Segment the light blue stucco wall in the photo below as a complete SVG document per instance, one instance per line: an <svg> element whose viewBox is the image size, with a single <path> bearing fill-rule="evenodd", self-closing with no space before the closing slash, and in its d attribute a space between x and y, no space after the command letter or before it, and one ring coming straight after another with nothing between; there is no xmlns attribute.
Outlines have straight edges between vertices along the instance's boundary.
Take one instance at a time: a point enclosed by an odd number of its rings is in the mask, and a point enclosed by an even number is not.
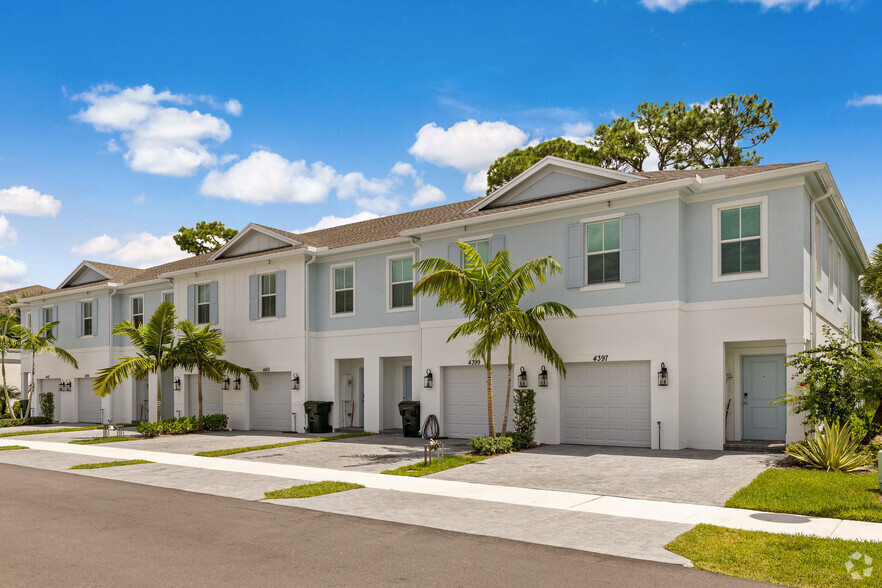
<svg viewBox="0 0 882 588"><path fill-rule="evenodd" d="M32 329L35 331L42 326L42 309L47 306L56 306L58 324L56 332L56 345L67 350L81 349L108 346L111 325L108 320L109 297L106 292L94 294L82 294L74 298L60 299L51 299L44 302L33 303L26 308L22 309L22 320L26 321L26 313L30 311L32 318ZM88 299L93 299L93 335L89 337L77 337L77 307L81 301Z"/></svg>
<svg viewBox="0 0 882 588"><path fill-rule="evenodd" d="M144 321L148 321L161 302L163 291L171 290L171 286L167 285L162 285L146 289L135 289L120 291L114 296L113 315L113 325L123 320L131 320L131 299L138 296L143 296L144 300ZM114 346L124 346L129 344L128 338L121 336L114 336Z"/></svg>

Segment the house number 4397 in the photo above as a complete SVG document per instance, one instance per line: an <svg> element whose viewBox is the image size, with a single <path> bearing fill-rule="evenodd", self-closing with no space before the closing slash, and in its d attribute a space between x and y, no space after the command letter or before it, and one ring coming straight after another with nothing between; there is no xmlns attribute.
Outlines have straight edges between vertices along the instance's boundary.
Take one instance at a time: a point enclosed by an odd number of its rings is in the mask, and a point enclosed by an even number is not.
<svg viewBox="0 0 882 588"><path fill-rule="evenodd" d="M594 362L604 362L608 361L608 355L596 355L592 358Z"/></svg>

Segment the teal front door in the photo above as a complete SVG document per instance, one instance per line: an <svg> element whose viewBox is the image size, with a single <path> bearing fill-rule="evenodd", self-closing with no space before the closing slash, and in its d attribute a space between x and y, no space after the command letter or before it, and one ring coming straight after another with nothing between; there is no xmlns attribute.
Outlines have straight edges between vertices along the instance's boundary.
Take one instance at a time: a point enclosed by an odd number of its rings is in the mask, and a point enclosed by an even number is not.
<svg viewBox="0 0 882 588"><path fill-rule="evenodd" d="M771 404L785 392L786 385L785 360L784 355L742 356L742 439L749 440L783 441L785 437L786 408L784 404Z"/></svg>

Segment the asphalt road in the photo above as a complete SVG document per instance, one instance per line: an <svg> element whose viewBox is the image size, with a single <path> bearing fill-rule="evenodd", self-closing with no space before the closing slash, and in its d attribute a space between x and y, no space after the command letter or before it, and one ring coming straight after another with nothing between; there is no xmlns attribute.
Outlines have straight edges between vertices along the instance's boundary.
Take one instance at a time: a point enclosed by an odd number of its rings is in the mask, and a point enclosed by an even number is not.
<svg viewBox="0 0 882 588"><path fill-rule="evenodd" d="M226 586L525 586L571 585L576 586L654 586L701 587L757 585L682 567L338 515L9 465L0 465L0 586L192 586L210 584Z"/></svg>

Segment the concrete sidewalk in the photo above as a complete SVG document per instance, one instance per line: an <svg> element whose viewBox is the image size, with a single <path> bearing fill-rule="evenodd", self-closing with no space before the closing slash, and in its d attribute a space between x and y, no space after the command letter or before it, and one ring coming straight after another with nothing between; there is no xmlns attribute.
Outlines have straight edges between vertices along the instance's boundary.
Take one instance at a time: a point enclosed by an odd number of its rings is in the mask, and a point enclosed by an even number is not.
<svg viewBox="0 0 882 588"><path fill-rule="evenodd" d="M314 482L329 480L357 483L375 490L389 490L413 494L482 501L492 503L658 522L689 526L702 523L738 529L856 540L882 541L882 524L772 513L712 506L604 496L589 494L523 488L425 478L413 478L370 473L219 458L209 458L99 445L72 445L18 438L14 439L0 439L0 445L20 445L41 451L115 460L145 459L156 463L211 471L274 477L280 479Z"/></svg>

